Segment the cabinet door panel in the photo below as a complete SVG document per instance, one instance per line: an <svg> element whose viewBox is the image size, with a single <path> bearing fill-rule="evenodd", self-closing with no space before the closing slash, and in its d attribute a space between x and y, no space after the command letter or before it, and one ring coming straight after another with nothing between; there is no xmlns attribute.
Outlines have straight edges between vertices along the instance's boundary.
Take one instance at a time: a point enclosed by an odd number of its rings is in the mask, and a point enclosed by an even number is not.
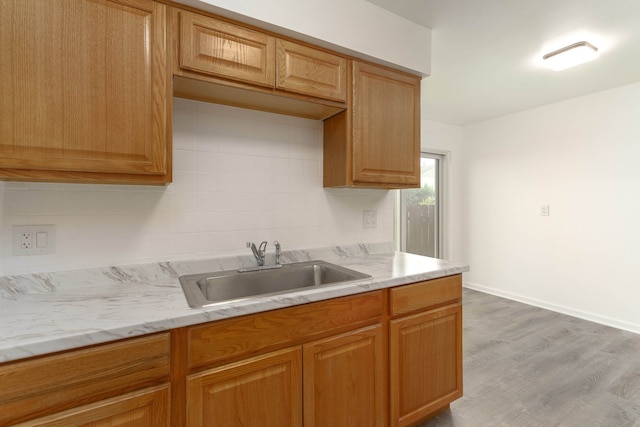
<svg viewBox="0 0 640 427"><path fill-rule="evenodd" d="M384 406L384 384L383 337L382 326L377 325L304 345L304 426L309 427L369 427L386 425Z"/></svg>
<svg viewBox="0 0 640 427"><path fill-rule="evenodd" d="M58 178L76 173L103 173L163 176L168 174L169 142L167 138L169 92L166 74L166 6L147 0L15 0L0 2L0 73L3 77L0 82L0 176L26 179L30 175L25 170L33 170L36 178L55 180L56 175L48 175L43 171L60 171ZM140 179L162 182L169 178L144 178Z"/></svg>
<svg viewBox="0 0 640 427"><path fill-rule="evenodd" d="M276 42L277 74L276 88L312 96L345 102L347 90L347 60L336 55L287 41L278 39Z"/></svg>
<svg viewBox="0 0 640 427"><path fill-rule="evenodd" d="M275 39L265 34L215 19L187 12L180 12L180 66L186 69L274 88L275 82Z"/></svg>
<svg viewBox="0 0 640 427"><path fill-rule="evenodd" d="M187 380L187 425L192 427L209 426L241 427L246 426L255 426L274 427L301 426L302 406L301 352L300 347L272 353L189 376Z"/></svg>
<svg viewBox="0 0 640 427"><path fill-rule="evenodd" d="M353 95L353 179L354 183L395 184L406 187L420 185L420 133L420 118L419 114L420 82L418 78L398 73L382 68L354 61Z"/></svg>
<svg viewBox="0 0 640 427"><path fill-rule="evenodd" d="M128 394L50 416L16 425L16 427L61 427L76 426L109 427L115 426L122 427L169 427L169 386L162 386Z"/></svg>
<svg viewBox="0 0 640 427"><path fill-rule="evenodd" d="M439 309L390 321L390 361L391 426L411 425L456 399L462 396L462 308L461 303Z"/></svg>

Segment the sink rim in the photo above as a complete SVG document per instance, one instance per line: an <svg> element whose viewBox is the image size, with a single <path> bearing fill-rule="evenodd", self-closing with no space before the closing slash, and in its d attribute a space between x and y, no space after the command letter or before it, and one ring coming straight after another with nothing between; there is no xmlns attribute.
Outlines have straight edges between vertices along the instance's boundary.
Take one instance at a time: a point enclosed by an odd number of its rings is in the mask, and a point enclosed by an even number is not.
<svg viewBox="0 0 640 427"><path fill-rule="evenodd" d="M359 282L372 279L372 276L358 271L322 260L307 261L284 264L279 269L243 272L239 272L238 269L217 271L202 273L191 274L179 276L179 281L188 304L192 308L203 308L235 302L258 300L266 297L278 295L293 294L305 290L328 287ZM309 265L320 265L349 274L354 276L354 278L325 284L304 286L272 292L261 293L239 297L230 298L218 301L213 301L206 298L204 293L197 283L203 279L248 275L266 275L281 271L281 269L288 268L304 267Z"/></svg>

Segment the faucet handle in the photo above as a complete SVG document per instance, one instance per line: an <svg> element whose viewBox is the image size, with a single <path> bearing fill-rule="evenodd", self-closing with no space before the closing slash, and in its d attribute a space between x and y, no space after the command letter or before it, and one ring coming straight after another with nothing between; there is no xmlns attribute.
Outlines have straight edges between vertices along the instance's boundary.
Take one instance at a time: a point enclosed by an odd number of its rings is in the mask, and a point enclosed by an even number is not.
<svg viewBox="0 0 640 427"><path fill-rule="evenodd" d="M253 243L248 241L246 243L246 247L248 248L252 248L251 247Z"/></svg>
<svg viewBox="0 0 640 427"><path fill-rule="evenodd" d="M281 247L278 241L277 240L273 242L273 243L275 247L275 263L277 266L281 265L280 257L281 255Z"/></svg>

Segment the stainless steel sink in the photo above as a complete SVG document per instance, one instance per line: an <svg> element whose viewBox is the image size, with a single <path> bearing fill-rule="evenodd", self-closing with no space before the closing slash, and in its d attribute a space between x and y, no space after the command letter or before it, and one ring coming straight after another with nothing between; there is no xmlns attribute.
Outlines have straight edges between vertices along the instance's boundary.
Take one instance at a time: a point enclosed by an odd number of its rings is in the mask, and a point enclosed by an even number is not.
<svg viewBox="0 0 640 427"><path fill-rule="evenodd" d="M284 265L280 268L268 270L244 272L234 270L188 275L179 277L180 282L189 306L197 308L230 301L245 300L260 296L282 294L300 289L370 279L371 276L343 267L323 261L309 261Z"/></svg>

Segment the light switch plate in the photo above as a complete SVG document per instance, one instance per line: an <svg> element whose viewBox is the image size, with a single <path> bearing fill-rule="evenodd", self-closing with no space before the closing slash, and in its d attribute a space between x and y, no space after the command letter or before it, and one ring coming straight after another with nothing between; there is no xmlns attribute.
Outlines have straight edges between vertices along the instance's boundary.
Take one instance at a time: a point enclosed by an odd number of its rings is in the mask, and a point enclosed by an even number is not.
<svg viewBox="0 0 640 427"><path fill-rule="evenodd" d="M540 211L540 215L543 216L549 216L549 205L541 205Z"/></svg>
<svg viewBox="0 0 640 427"><path fill-rule="evenodd" d="M55 225L18 225L13 227L12 239L13 251L13 255L21 256L24 255L38 255L53 254L55 251Z"/></svg>

